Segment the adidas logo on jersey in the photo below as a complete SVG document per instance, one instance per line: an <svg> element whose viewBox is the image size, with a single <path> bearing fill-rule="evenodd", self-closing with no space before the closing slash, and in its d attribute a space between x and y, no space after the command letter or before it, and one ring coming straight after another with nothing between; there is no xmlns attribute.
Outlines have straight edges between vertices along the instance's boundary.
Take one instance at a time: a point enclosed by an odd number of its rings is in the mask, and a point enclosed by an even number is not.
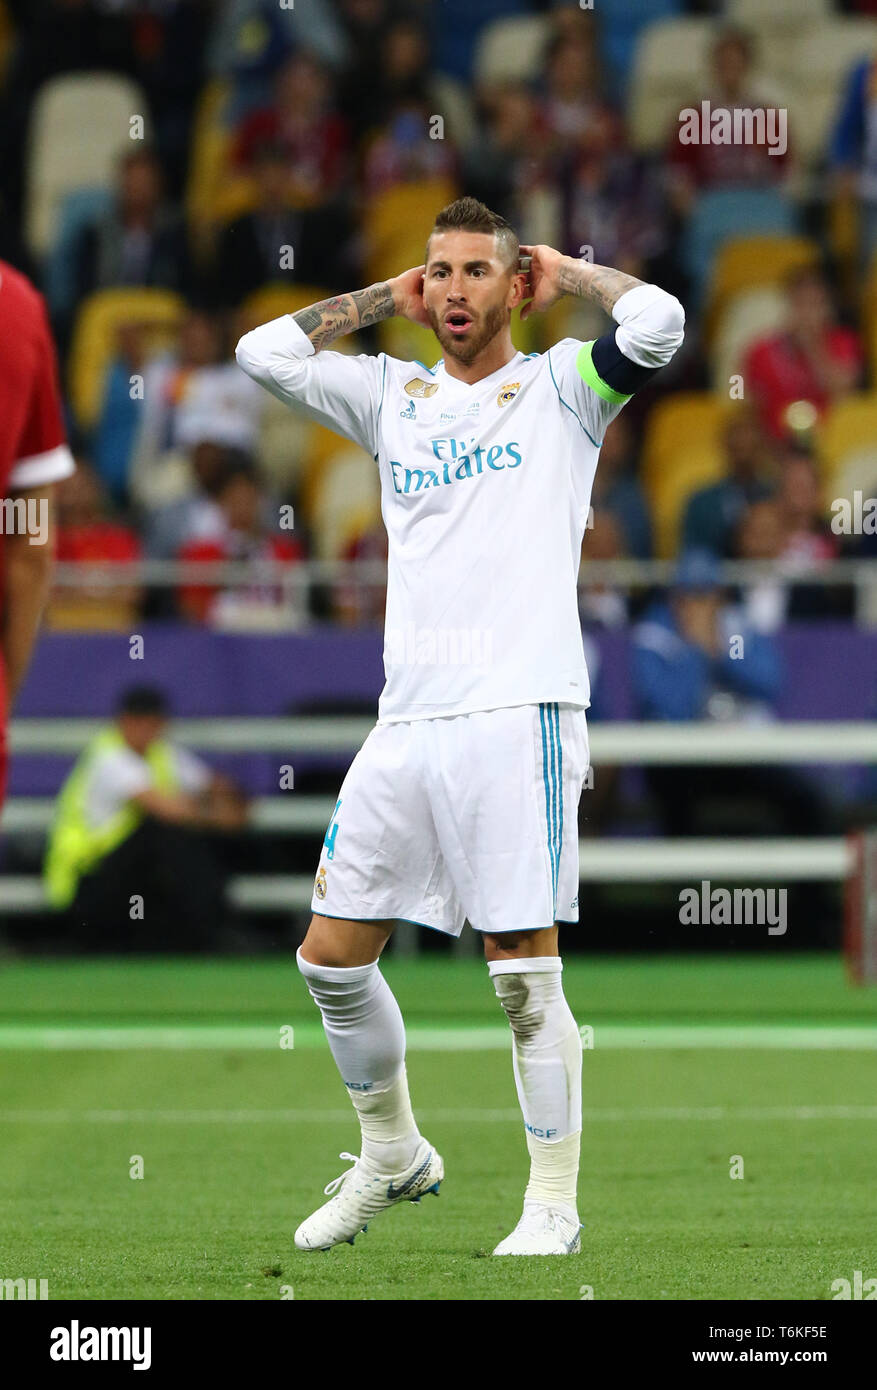
<svg viewBox="0 0 877 1390"><path fill-rule="evenodd" d="M401 419L412 420L416 420L416 409L414 400L413 399L409 402L407 407L399 412Z"/></svg>

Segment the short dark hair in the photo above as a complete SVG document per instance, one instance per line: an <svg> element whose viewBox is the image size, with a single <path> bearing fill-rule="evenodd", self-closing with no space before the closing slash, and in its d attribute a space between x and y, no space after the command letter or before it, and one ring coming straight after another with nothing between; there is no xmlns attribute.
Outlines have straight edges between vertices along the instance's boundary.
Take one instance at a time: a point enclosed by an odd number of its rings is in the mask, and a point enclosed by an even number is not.
<svg viewBox="0 0 877 1390"><path fill-rule="evenodd" d="M498 245L511 266L517 269L520 250L518 236L507 220L473 197L464 196L447 205L437 215L431 235L437 232L459 230L496 235Z"/></svg>
<svg viewBox="0 0 877 1390"><path fill-rule="evenodd" d="M147 686L132 686L123 691L117 703L117 715L150 716L168 718L169 710L166 697L159 688Z"/></svg>

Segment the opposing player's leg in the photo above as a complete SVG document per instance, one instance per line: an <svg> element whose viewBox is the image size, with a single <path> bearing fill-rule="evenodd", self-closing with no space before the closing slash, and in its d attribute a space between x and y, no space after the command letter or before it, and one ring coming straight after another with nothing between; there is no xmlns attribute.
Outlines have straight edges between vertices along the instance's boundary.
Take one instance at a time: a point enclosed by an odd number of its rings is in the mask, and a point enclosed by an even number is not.
<svg viewBox="0 0 877 1390"><path fill-rule="evenodd" d="M496 993L509 1021L513 1037L513 1069L530 1158L530 1176L524 1196L523 1214L516 1228L493 1252L498 1255L540 1255L577 1253L581 1246L576 1194L581 1139L581 1038L562 989L562 963L557 951L557 927L532 932L485 934L485 954Z"/></svg>
<svg viewBox="0 0 877 1390"><path fill-rule="evenodd" d="M297 955L298 966L321 1013L328 1043L358 1117L362 1137L360 1157L345 1154L355 1165L324 1189L330 1198L296 1231L295 1244L305 1250L326 1249L355 1237L377 1213L402 1201L419 1201L424 1192L437 1192L444 1173L442 1159L420 1134L412 1112L405 1065L405 1031L398 1004L379 968L379 957L399 917L445 929L455 910L440 873L427 802L420 788L417 731L410 726L382 726L373 731L345 778L323 847L315 885L312 923Z"/></svg>

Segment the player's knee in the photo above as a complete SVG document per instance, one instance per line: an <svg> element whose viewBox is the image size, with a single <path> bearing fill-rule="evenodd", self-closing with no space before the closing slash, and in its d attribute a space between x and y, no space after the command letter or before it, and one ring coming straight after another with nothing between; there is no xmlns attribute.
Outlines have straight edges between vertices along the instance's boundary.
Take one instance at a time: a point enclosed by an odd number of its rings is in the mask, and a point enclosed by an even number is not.
<svg viewBox="0 0 877 1390"><path fill-rule="evenodd" d="M346 958L347 954L342 941L333 938L331 932L327 932L323 922L313 918L297 954L297 960L300 969L302 963L319 967L342 968L349 966L351 962Z"/></svg>
<svg viewBox="0 0 877 1390"><path fill-rule="evenodd" d="M497 996L515 1036L523 1042L536 1036L544 1023L544 1006L537 990L532 990L533 977L524 972L520 973L509 972L493 975L493 982Z"/></svg>
<svg viewBox="0 0 877 1390"><path fill-rule="evenodd" d="M392 923L374 922L357 922L325 918L315 914L299 950L299 961L318 967L343 969L375 964L391 932Z"/></svg>

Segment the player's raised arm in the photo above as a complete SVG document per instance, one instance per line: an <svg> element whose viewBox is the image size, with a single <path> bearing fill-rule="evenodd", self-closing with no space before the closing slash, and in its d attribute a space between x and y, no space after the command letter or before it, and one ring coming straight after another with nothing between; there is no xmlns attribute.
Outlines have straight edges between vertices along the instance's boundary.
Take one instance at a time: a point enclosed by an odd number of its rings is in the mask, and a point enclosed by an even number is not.
<svg viewBox="0 0 877 1390"><path fill-rule="evenodd" d="M376 454L378 417L381 407L384 359L380 356L351 356L324 351L335 339L397 315L429 326L422 298L423 266L362 290L335 296L270 322L244 335L236 347L236 360L245 372L284 402L296 407L313 419Z"/></svg>
<svg viewBox="0 0 877 1390"><path fill-rule="evenodd" d="M425 267L421 265L385 282L377 283L367 288L321 301L291 316L306 335L317 352L340 336L396 316L402 316L429 327L429 322L423 303L422 292Z"/></svg>
<svg viewBox="0 0 877 1390"><path fill-rule="evenodd" d="M531 300L522 311L522 317L547 308L566 294L591 299L615 319L616 327L592 342L576 344L570 339L551 351L559 356L558 373L585 411L599 441L612 416L671 359L684 339L684 307L674 295L615 269L566 256L547 246L521 247L525 266L529 262Z"/></svg>

